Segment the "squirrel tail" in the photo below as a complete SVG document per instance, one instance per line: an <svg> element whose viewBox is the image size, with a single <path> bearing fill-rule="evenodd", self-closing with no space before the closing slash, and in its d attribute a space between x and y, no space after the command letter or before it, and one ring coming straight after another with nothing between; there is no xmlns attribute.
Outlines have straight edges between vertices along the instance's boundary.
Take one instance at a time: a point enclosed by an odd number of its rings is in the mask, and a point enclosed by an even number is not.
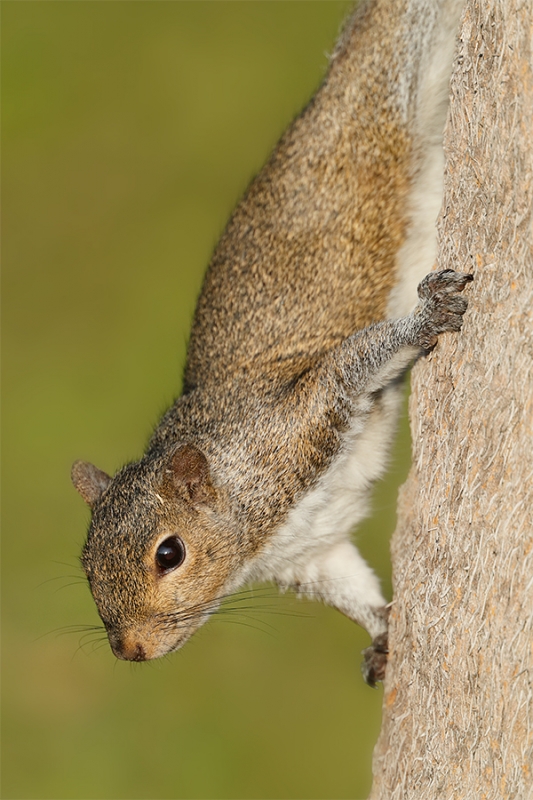
<svg viewBox="0 0 533 800"><path fill-rule="evenodd" d="M388 299L387 316L394 318L403 316L411 311L416 301L416 287L437 258L437 218L442 206L444 174L443 136L450 102L450 79L463 0L440 0L434 3L427 0L416 0L408 3L404 27L410 37L418 22L419 56L415 61L415 79L417 90L413 95L412 122L412 176L407 205L408 221L406 237L396 256L396 281ZM419 25L422 18L425 25Z"/></svg>
<svg viewBox="0 0 533 800"><path fill-rule="evenodd" d="M390 102L383 105L390 118L396 116L404 123L411 139L410 187L406 195L407 219L405 240L396 254L396 280L388 297L387 316L393 319L409 313L416 301L416 287L436 258L436 221L442 202L444 163L442 141L449 103L449 86L459 21L464 0L396 0L386 3L375 0L362 3L349 19L333 53L331 71L339 71L344 81L352 62L362 69L358 59L361 50L359 43L373 32L377 42L371 56L381 58L382 68L383 98L389 93ZM370 75L376 67L370 62L367 70ZM360 86L360 75L354 84Z"/></svg>

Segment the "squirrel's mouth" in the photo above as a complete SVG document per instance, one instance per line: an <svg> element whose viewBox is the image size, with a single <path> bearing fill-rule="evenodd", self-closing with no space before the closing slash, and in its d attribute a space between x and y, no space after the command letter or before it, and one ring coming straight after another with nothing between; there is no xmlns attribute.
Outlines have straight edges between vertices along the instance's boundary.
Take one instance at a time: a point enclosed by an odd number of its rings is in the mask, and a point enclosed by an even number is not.
<svg viewBox="0 0 533 800"><path fill-rule="evenodd" d="M141 627L137 626L127 631L120 631L108 630L108 639L113 653L118 659L127 661L140 662L157 659L180 649L200 626L206 621L209 615L205 615L203 620L198 619L184 627L180 626L178 631L169 628L162 631L156 623L148 623Z"/></svg>
<svg viewBox="0 0 533 800"><path fill-rule="evenodd" d="M134 634L129 634L122 636L109 636L110 645L113 653L118 659L133 662L141 662L155 659L165 655L180 647L182 643L181 641L176 645L169 645L165 642L153 642Z"/></svg>

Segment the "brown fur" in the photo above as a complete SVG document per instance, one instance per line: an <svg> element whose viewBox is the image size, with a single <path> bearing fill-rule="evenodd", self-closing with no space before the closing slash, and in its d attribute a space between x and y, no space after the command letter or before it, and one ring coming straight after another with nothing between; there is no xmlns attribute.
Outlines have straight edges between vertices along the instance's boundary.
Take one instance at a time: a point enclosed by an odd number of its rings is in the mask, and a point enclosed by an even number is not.
<svg viewBox="0 0 533 800"><path fill-rule="evenodd" d="M281 360L287 373L297 373L308 360L333 348L351 333L385 317L387 299L395 278L395 258L404 237L407 222L405 201L414 169L411 138L392 90L401 59L398 21L383 2L363 5L349 25L335 54L326 81L303 113L292 125L238 207L220 240L208 270L192 328L185 379L185 391L209 381L226 381L228 374L245 365L252 375L277 370ZM397 64L390 65L391 51Z"/></svg>

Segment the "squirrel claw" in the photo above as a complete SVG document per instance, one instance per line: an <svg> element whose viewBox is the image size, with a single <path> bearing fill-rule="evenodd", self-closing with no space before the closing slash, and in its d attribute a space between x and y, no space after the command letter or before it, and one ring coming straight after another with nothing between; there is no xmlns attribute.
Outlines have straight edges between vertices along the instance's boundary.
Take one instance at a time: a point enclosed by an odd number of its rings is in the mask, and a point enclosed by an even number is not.
<svg viewBox="0 0 533 800"><path fill-rule="evenodd" d="M449 269L438 272L429 273L420 283L417 290L420 302L414 314L419 315L420 325L417 344L428 351L434 347L440 333L458 331L462 328L463 317L468 305L468 300L459 293L474 279L472 274L458 273Z"/></svg>
<svg viewBox="0 0 533 800"><path fill-rule="evenodd" d="M362 651L364 658L361 668L364 679L367 684L373 688L376 688L376 682L384 680L386 670L388 651L388 645L387 632L379 635L373 640L371 645Z"/></svg>

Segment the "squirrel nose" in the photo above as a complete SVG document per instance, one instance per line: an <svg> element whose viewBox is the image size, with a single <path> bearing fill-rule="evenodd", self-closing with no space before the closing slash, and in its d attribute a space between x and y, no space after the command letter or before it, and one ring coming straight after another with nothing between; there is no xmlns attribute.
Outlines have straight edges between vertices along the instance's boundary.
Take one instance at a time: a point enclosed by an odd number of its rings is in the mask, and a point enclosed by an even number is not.
<svg viewBox="0 0 533 800"><path fill-rule="evenodd" d="M126 635L123 639L115 639L110 642L113 651L117 658L124 660L140 662L148 659L147 658L144 647L133 639L129 639Z"/></svg>
<svg viewBox="0 0 533 800"><path fill-rule="evenodd" d="M127 655L128 660L137 661L142 661L146 660L146 654L144 649L141 644L136 644L134 649L131 655Z"/></svg>

